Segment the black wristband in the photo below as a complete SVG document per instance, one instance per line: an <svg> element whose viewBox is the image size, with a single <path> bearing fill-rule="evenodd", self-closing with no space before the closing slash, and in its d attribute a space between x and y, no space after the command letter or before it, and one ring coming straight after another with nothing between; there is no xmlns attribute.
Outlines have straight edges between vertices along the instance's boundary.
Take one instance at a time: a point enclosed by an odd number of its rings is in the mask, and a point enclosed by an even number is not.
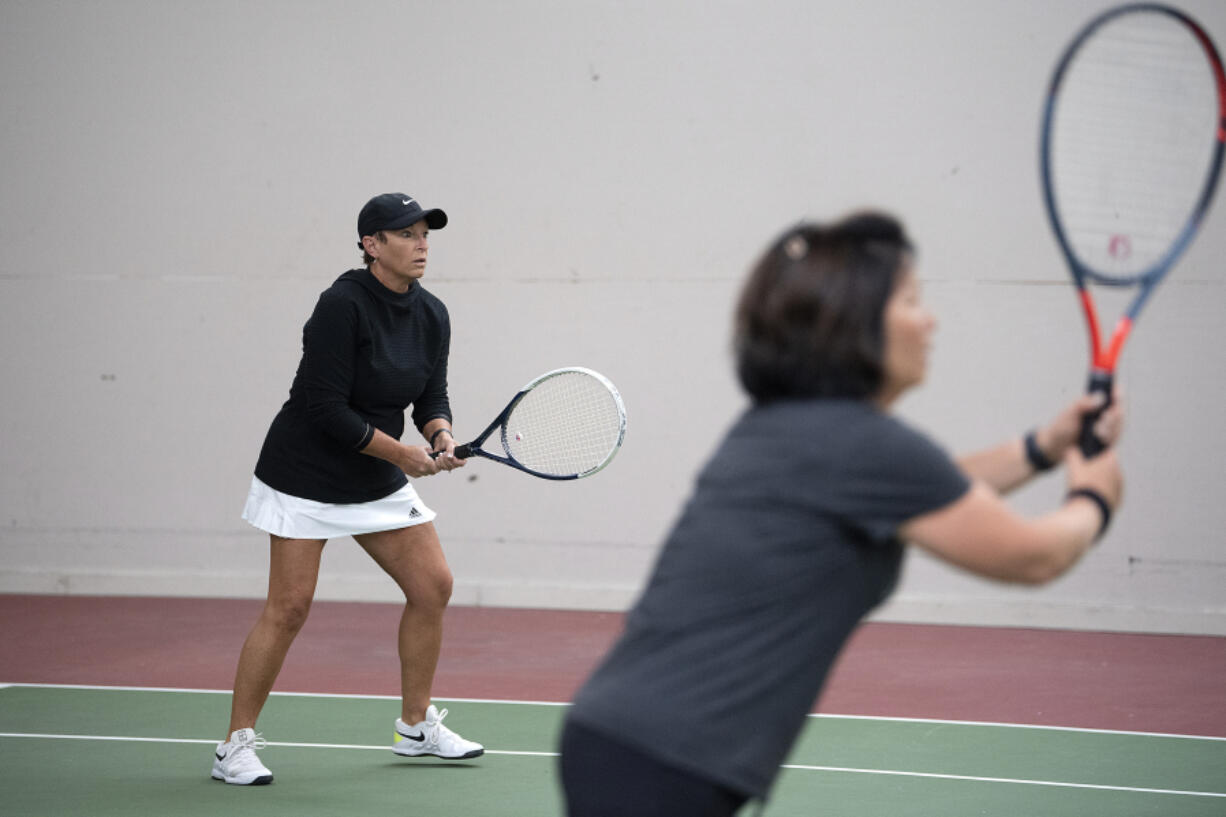
<svg viewBox="0 0 1226 817"><path fill-rule="evenodd" d="M1048 459L1039 446L1037 442L1036 431L1030 430L1025 435L1023 440L1026 459L1035 470L1041 472L1051 470L1057 464Z"/></svg>
<svg viewBox="0 0 1226 817"><path fill-rule="evenodd" d="M1084 487L1070 490L1066 496L1066 502L1076 497L1082 497L1090 499L1097 505L1102 517L1100 527L1094 538L1095 541L1101 539L1108 527L1111 520L1112 511L1110 505L1102 494L1093 489Z"/></svg>
<svg viewBox="0 0 1226 817"><path fill-rule="evenodd" d="M454 438L454 435L450 429L446 427L440 427L431 435L430 442L431 449L435 447L437 438L440 433L446 432Z"/></svg>

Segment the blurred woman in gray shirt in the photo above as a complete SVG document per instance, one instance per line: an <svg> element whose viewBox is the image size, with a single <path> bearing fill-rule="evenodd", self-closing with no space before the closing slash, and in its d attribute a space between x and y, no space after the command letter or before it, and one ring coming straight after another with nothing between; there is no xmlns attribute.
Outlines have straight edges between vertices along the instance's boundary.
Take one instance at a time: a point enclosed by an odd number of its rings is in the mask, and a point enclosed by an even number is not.
<svg viewBox="0 0 1226 817"><path fill-rule="evenodd" d="M570 817L733 815L749 798L765 798L819 693L836 655L864 616L888 597L898 580L906 540L970 572L1008 582L1041 584L1067 571L1102 533L1121 497L1122 477L1113 448L1087 462L1075 446L1083 415L1098 408L1098 398L1083 396L1038 430L956 462L932 441L888 413L897 398L923 381L935 319L921 300L912 247L899 223L885 214L857 214L833 225L803 224L780 235L750 273L737 307L734 342L739 379L754 401L718 445L666 541L645 589L628 616L624 633L575 698L561 740L561 773ZM1000 496L1062 461L1070 494L1061 506L1033 520L1015 514ZM1123 426L1118 401L1097 421L1098 436L1113 444Z"/></svg>

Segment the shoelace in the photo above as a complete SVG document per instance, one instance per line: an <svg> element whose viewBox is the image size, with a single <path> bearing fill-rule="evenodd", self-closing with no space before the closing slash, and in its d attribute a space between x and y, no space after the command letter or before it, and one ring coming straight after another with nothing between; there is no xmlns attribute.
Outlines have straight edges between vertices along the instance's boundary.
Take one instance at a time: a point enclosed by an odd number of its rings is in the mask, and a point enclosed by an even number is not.
<svg viewBox="0 0 1226 817"><path fill-rule="evenodd" d="M258 771L264 769L254 750L266 748L267 743L261 734L255 733L250 739L241 739L232 745L232 749L227 760L228 766L233 772L246 771Z"/></svg>
<svg viewBox="0 0 1226 817"><path fill-rule="evenodd" d="M426 744L437 746L439 743L440 732L446 728L442 726L442 722L449 710L445 708L441 710L438 710L436 719L431 722L427 721L426 726L423 730Z"/></svg>
<svg viewBox="0 0 1226 817"><path fill-rule="evenodd" d="M240 739L234 746L235 750L245 749L260 750L266 748L267 742L261 733L254 733L250 739Z"/></svg>

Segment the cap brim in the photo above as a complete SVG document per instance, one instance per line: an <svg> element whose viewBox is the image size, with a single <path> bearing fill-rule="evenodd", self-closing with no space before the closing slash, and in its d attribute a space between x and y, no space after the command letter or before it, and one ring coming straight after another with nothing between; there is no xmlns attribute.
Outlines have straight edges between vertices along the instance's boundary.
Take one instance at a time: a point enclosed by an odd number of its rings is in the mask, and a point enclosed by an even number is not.
<svg viewBox="0 0 1226 817"><path fill-rule="evenodd" d="M380 229L388 230L402 229L418 222L424 220L429 228L434 230L441 229L447 225L448 218L445 212L440 209L432 209L405 216L388 224Z"/></svg>

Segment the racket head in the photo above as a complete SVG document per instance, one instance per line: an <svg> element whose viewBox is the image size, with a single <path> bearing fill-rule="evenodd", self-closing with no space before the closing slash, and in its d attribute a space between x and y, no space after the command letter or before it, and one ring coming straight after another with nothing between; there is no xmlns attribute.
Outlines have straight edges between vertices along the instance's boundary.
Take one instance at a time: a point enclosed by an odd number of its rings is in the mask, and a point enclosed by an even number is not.
<svg viewBox="0 0 1226 817"><path fill-rule="evenodd" d="M551 479L578 479L594 474L606 467L620 450L626 431L626 410L619 392L610 380L597 372L583 367L565 367L545 373L526 385L505 412L501 424L501 442L510 464L536 476Z"/></svg>
<svg viewBox="0 0 1226 817"><path fill-rule="evenodd" d="M1084 288L1087 280L1110 286L1155 285L1189 244L1208 209L1220 172L1226 132L1226 79L1219 54L1204 29L1182 12L1160 4L1140 3L1110 9L1092 20L1078 33L1059 61L1049 88L1042 124L1041 172L1048 215L1077 287Z"/></svg>

